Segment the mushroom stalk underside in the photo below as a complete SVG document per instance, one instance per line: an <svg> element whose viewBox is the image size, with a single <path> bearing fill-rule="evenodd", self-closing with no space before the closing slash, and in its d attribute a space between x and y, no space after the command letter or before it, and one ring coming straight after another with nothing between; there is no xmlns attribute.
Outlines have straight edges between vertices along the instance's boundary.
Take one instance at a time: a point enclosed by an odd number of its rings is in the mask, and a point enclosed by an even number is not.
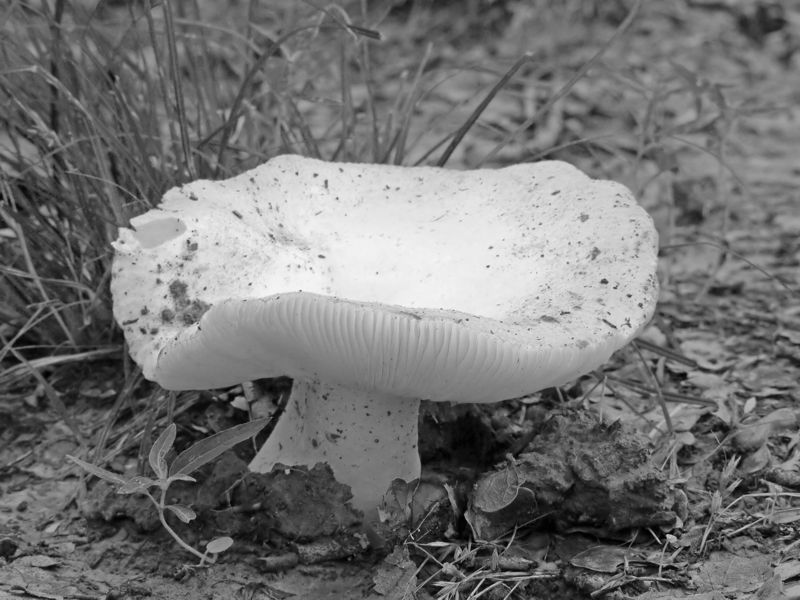
<svg viewBox="0 0 800 600"><path fill-rule="evenodd" d="M354 505L365 512L375 510L394 478L410 481L419 477L418 430L419 400L323 383L313 380L295 379L288 403L275 428L250 464L250 470L257 472L269 472L278 463L290 466L311 466L320 462L329 464L337 480L351 487Z"/></svg>

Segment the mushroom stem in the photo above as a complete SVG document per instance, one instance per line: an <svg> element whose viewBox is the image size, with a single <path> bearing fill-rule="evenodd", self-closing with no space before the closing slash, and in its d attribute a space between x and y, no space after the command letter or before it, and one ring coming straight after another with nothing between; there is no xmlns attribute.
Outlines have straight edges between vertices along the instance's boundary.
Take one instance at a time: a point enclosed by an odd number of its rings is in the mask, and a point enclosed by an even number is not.
<svg viewBox="0 0 800 600"><path fill-rule="evenodd" d="M250 471L269 472L278 463L290 466L304 465L311 466L320 462L329 464L337 480L351 487L354 507L367 512L373 512L395 478L410 481L419 477L418 432L419 400L327 384L312 380L295 379L290 399L274 430L250 464Z"/></svg>

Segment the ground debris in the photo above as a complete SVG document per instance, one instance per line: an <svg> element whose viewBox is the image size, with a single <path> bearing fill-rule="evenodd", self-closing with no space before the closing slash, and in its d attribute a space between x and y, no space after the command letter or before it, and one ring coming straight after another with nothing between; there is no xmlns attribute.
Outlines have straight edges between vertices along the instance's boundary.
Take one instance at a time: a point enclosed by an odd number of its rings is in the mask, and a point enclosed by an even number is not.
<svg viewBox="0 0 800 600"><path fill-rule="evenodd" d="M360 530L363 515L350 506L350 488L337 482L328 466L277 468L270 473L254 473L247 470L247 464L230 451L220 457L209 474L197 484L178 482L168 492L169 502L193 506L198 518L187 525L174 520L173 527L189 538L208 539L224 534L253 543L269 542L275 547L325 541L327 548L338 547L327 559L335 559L356 554L365 548L354 537ZM117 495L115 486L104 481L97 481L81 505L84 516L91 520L110 521L129 518L140 532L151 532L160 528L156 509L145 496ZM301 555L327 554L318 548L309 546ZM317 562L311 559L302 562Z"/></svg>
<svg viewBox="0 0 800 600"><path fill-rule="evenodd" d="M555 157L630 186L653 217L661 234L659 309L650 329L660 334L657 343L693 360L692 366L646 352L642 362L631 352L605 365L604 374L634 380L647 366L664 390L714 401L718 408L668 404L673 436L653 393L584 378L572 389L498 405L485 412L439 406L423 427L422 462L470 466L470 474L412 490L392 489L387 512L401 525L400 546L381 563L369 557L303 566L294 547L314 545L322 532L357 521L325 474L293 471L244 484L245 462L225 456L195 484L170 488L178 502L196 507L199 519L179 530L192 542L235 531L235 545L218 563L179 582L167 574L187 556L162 532L148 499L117 496L112 486L90 481L87 499L63 455L76 454L113 422L97 457L119 474L141 468L152 416L150 404L165 412L140 386L118 414L110 408L123 387L119 345L64 354L61 318L87 344L112 342L101 257L109 258L104 242L93 256L87 229L72 229L64 198L111 199L90 182L113 182L136 212L153 184L162 188L181 168L152 148L171 145L148 128L141 170L128 171L117 141L129 139L127 130L110 128L98 155L80 144L102 128L58 142L70 129L67 109L74 104L81 122L124 123L108 100L152 96L141 40L149 21L125 3L67 2L63 25L13 2L5 39L23 50L2 79L16 103L0 136L4 165L12 167L6 210L16 221L31 220L27 240L0 218L0 252L5 270L0 291L0 332L4 347L0 384L0 598L303 598L307 599L564 598L735 600L800 598L800 427L796 418L800 388L800 215L798 209L798 9L791 2L699 1L642 4L638 21L571 90L563 86L624 18L626 2L543 2L471 0L465 3L375 2L367 16L348 15L380 30L384 41L368 46L376 62L367 82L352 77L353 106L343 110L331 64L354 62L332 25L336 11L290 38L280 38L295 25L274 17L284 3L269 3L268 21L234 3L198 2L199 17L176 32L180 73L194 70L193 40L212 40L200 54L217 66L221 104L206 107L227 120L236 91L253 86L236 118L234 158L208 160L208 128L196 128L187 84L189 139L207 140L191 151L208 174L250 167L278 149L303 153L317 137L323 155L346 159L373 138L393 138L374 125L390 103L389 118L410 123L406 150L357 156L412 164L435 162L433 143L452 135L513 59L528 51L537 57L489 103L450 160L451 167L476 167L510 131L516 135L496 156L496 165ZM502 437L527 440L533 423L565 399L647 433L662 467L677 479L688 505L677 511L647 489L663 490L664 480L621 476L647 448L616 446L614 425L576 430L561 422L521 452ZM482 477L469 514L485 538L528 519L526 496L549 502L549 515L498 540L473 540L463 528L448 536L478 471L508 452L518 458ZM214 407L194 393L179 396L173 417L184 437L218 431ZM684 527L644 529L622 541L610 532L619 522L648 522L639 489L657 508L678 513ZM195 321L204 310L175 285L166 300L169 318ZM323 506L304 524L303 480L322 482ZM172 118L155 101L152 112L133 106L136 136L149 120L161 127ZM85 52L112 25L117 34L96 61ZM612 519L611 494L629 494L636 508ZM60 44L71 68L48 72L51 50ZM266 44L263 64L245 79L254 44ZM59 218L49 213L44 171L51 171ZM124 213L98 215L101 232L127 219ZM32 103L12 95L16 78L31 88ZM70 181L85 182L88 195L62 193ZM59 245L41 244L36 232L52 228ZM763 7L785 12L786 23L762 18ZM49 386L60 395L69 413L54 412ZM609 487L587 486L606 465ZM274 484L278 489L268 501L287 505L269 508L261 493ZM129 95L130 72L146 93ZM12 150L15 129L30 148ZM103 102L80 105L94 88ZM28 253L39 270L23 273ZM533 530L548 520L562 531ZM84 202L93 212L114 202ZM47 81L27 76L29 70L52 75ZM547 101L564 90L567 94L547 110ZM540 471L552 479L539 484L532 475ZM22 293L44 285L49 295ZM45 63L29 62L38 47ZM64 265L78 265L70 282ZM277 122L280 137L263 128ZM38 372L47 384L28 384ZM41 33L23 46L26 32Z"/></svg>
<svg viewBox="0 0 800 600"><path fill-rule="evenodd" d="M665 475L650 462L647 441L639 434L620 423L604 424L589 412L554 415L545 423L525 452L516 459L481 477L477 483L466 515L476 537L484 540L493 539L523 524L544 525L554 524L557 528L590 527L611 532L637 527L670 527L678 520L673 508L678 498L668 485Z"/></svg>

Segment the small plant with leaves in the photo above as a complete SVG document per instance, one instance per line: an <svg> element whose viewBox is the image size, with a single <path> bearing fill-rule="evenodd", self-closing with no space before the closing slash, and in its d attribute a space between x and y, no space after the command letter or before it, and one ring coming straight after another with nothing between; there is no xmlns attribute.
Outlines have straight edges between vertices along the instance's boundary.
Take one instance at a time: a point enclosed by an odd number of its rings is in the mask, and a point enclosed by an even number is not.
<svg viewBox="0 0 800 600"><path fill-rule="evenodd" d="M143 494L153 503L158 513L161 524L180 546L198 558L200 567L216 562L217 555L231 547L233 540L229 537L218 537L207 543L204 553L197 550L182 539L166 520L166 513L170 512L183 522L188 524L198 516L191 507L179 504L167 504L166 497L169 486L176 481L196 482L191 474L237 444L256 435L267 423L269 419L263 418L230 428L201 440L182 452L169 465L166 458L176 439L176 427L173 422L165 428L152 446L149 453L149 463L156 478L139 475L125 477L70 455L66 457L89 473L118 486L116 492L120 494Z"/></svg>

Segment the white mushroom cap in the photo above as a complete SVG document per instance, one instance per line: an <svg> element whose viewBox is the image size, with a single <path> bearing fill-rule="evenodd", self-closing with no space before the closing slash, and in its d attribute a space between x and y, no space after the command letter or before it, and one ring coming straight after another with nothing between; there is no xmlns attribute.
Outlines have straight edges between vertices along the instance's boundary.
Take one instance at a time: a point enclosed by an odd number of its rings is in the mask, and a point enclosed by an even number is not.
<svg viewBox="0 0 800 600"><path fill-rule="evenodd" d="M287 433L298 428L302 411L326 410L324 399L311 408L293 406L251 467L264 471L287 455L295 465L300 458L330 461L338 478L352 486L362 507L374 502L396 475L383 463L365 486L366 466L399 428L411 446L394 454L403 478L417 474L416 423L397 424L383 418L365 427L359 415L369 398L478 402L500 401L564 383L602 364L648 322L655 307L657 236L651 220L625 187L613 182L593 180L562 161L522 164L496 170L454 171L434 168L328 163L296 156L282 156L226 182L199 181L168 191L160 207L130 221L133 229L122 229L117 241L112 283L115 315L144 374L169 389L197 389L221 387L256 378L287 375L304 382L304 405L316 404L309 389L323 388L329 396L356 397L350 409L316 417L319 427L304 437ZM343 432L360 426L368 444L338 466ZM412 452L413 460L397 459Z"/></svg>

